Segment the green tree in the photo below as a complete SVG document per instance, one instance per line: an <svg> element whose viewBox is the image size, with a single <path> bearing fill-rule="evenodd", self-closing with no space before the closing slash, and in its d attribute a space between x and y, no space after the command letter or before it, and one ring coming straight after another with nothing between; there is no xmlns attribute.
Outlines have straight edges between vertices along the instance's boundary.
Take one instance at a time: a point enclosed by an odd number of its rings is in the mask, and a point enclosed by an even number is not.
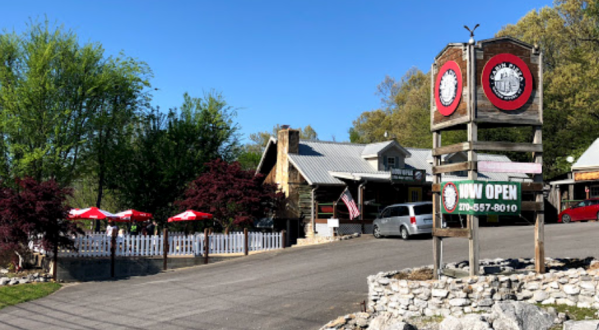
<svg viewBox="0 0 599 330"><path fill-rule="evenodd" d="M109 186L118 196L123 208L135 207L154 214L161 223L176 211L172 204L183 192L189 183L204 172L204 164L213 159L234 160L239 154L238 127L233 120L236 115L235 109L228 105L221 94L214 92L206 93L202 98L192 97L186 93L181 109L174 109L165 114L156 109L148 113L136 128L132 143L129 147L119 149L119 158L123 160L118 168L114 170Z"/></svg>
<svg viewBox="0 0 599 330"><path fill-rule="evenodd" d="M544 157L544 174L548 178L564 173L570 167L564 162L565 157L580 155L599 135L599 94L595 91L599 90L599 4L597 0L588 1L578 0L558 0L554 6L531 11L516 24L505 26L496 36L511 36L529 43L539 45L543 53L544 87L544 125L543 129ZM408 147L430 147L430 84L429 75L411 68L400 81L387 76L376 89L381 97L381 108L363 113L354 122L349 132L351 142L369 143L385 140L385 131L389 138L396 138L399 143ZM511 127L513 128L479 129L479 139L489 141L532 142L533 133L531 127ZM443 132L442 144L446 145L466 140L465 131ZM514 161L530 161L530 155L523 153L505 153Z"/></svg>
<svg viewBox="0 0 599 330"><path fill-rule="evenodd" d="M430 130L430 75L412 67L399 82L387 75L377 88L377 93L381 98L381 109L363 112L360 117L353 122L353 126L350 131L350 141L357 143L370 143L384 141L393 138L403 145L410 147L430 148L432 141Z"/></svg>
<svg viewBox="0 0 599 330"><path fill-rule="evenodd" d="M30 176L39 181L54 179L62 186L68 185L73 179L93 172L97 175L104 175L105 171L103 163L111 150L115 136L111 132L133 118L131 110L138 105L138 101L143 89L149 85L145 77L150 73L145 64L126 57L106 58L102 46L97 43L79 44L77 36L73 32L62 27L54 27L46 23L31 23L25 34L5 33L0 35L0 131L2 135L0 142L0 175L16 177Z"/></svg>
<svg viewBox="0 0 599 330"><path fill-rule="evenodd" d="M318 140L318 135L316 131L309 125L308 125L303 128L300 128L300 137L301 139L310 140Z"/></svg>
<svg viewBox="0 0 599 330"><path fill-rule="evenodd" d="M271 132L265 131L250 134L249 139L251 142L244 145L237 161L239 162L241 167L245 170L256 169L260 161L263 151L271 137L276 138L279 130L281 130L281 125L277 124L273 128ZM306 140L318 140L318 133L309 125L299 129L300 133L300 138Z"/></svg>
<svg viewBox="0 0 599 330"><path fill-rule="evenodd" d="M599 127L599 96L596 92L599 88L599 22L597 1L564 0L555 2L554 8L546 7L540 10L530 12L514 25L506 25L497 35L502 36L509 35L529 43L539 45L543 53L544 85L544 120L543 133L544 155L544 173L548 179L562 173L568 168L560 159L569 155L580 155L599 135L596 128Z"/></svg>
<svg viewBox="0 0 599 330"><path fill-rule="evenodd" d="M126 148L126 144L130 143L132 136L133 128L144 108L148 107L149 95L144 89L150 85L144 78L151 73L149 68L144 64L131 59L126 59L117 58L113 60L111 59L103 66L103 73L105 81L102 85L104 98L92 119L93 130L94 134L88 138L87 163L92 170L91 174L97 180L97 190L96 207L101 208L104 191L107 181L107 177L114 168L121 165L122 159L118 157L117 148Z"/></svg>
<svg viewBox="0 0 599 330"><path fill-rule="evenodd" d="M351 128L350 141L354 143L370 143L388 140L385 136L385 132L392 132L392 128L391 115L385 111L380 109L363 112L353 123L353 127Z"/></svg>

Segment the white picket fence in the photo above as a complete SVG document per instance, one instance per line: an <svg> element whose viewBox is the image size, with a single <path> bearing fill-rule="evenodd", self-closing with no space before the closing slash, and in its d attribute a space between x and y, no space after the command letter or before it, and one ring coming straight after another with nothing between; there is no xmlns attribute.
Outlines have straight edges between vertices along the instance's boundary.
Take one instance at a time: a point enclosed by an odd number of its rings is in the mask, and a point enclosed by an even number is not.
<svg viewBox="0 0 599 330"><path fill-rule="evenodd" d="M115 256L162 256L164 252L164 245L163 236L138 236L125 235L116 238ZM71 250L63 249L59 250L59 257L106 257L111 255L111 238L102 234L94 234L74 238L76 249ZM188 235L173 235L169 234L169 249L167 255L172 256L196 256L203 255L205 250L205 243L204 234ZM245 237L243 232L233 232L228 235L220 234L209 235L209 254L223 254L244 253ZM283 248L281 233L268 233L248 232L248 251L265 251Z"/></svg>

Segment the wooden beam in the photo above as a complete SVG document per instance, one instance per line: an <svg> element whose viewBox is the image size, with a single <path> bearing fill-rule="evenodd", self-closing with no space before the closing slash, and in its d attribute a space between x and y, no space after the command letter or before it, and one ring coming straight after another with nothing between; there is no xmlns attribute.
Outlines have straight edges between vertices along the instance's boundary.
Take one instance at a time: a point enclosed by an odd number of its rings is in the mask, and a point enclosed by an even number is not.
<svg viewBox="0 0 599 330"><path fill-rule="evenodd" d="M536 212L535 235L535 269L537 273L541 274L545 272L545 261L544 238L544 214L543 210L544 202L542 191L541 193L537 192L536 197L536 203L539 208ZM536 126L534 129L535 131L533 143L542 144L542 126ZM543 164L542 151L533 153L534 163ZM543 183L543 176L542 172L533 176L533 181L537 183ZM540 68L541 76L542 79L542 68ZM540 88L542 92L542 82Z"/></svg>
<svg viewBox="0 0 599 330"><path fill-rule="evenodd" d="M522 191L525 192L542 192L543 190L543 183L533 182L522 182L521 185Z"/></svg>
<svg viewBox="0 0 599 330"><path fill-rule="evenodd" d="M440 147L434 148L432 152L432 156L436 156L453 153L470 150L471 143L467 142L462 142L464 143L459 143L451 145Z"/></svg>
<svg viewBox="0 0 599 330"><path fill-rule="evenodd" d="M475 170L476 168L476 161L466 161L468 162L463 162L443 165L433 166L432 170L434 175L435 174L454 172L461 171Z"/></svg>
<svg viewBox="0 0 599 330"><path fill-rule="evenodd" d="M458 237L469 238L470 234L470 233L469 229L465 228L433 228L433 236L438 237Z"/></svg>
<svg viewBox="0 0 599 330"><path fill-rule="evenodd" d="M530 201L522 201L521 204L521 210L524 211L529 211L542 212L544 209L544 202Z"/></svg>
<svg viewBox="0 0 599 330"><path fill-rule="evenodd" d="M503 142L483 141L480 141L473 143L472 148L477 151L500 151L523 152L542 152L542 144L538 143L521 143Z"/></svg>
<svg viewBox="0 0 599 330"><path fill-rule="evenodd" d="M434 278L439 279L441 272L442 266L441 253L442 255L441 244L441 238L433 235L433 264ZM439 194L433 194L432 198L433 208L433 232L438 229L441 229L442 225L442 215L440 210L441 202ZM442 137L441 132L433 132L433 148L437 148L441 146L441 139ZM440 186L441 178L441 174L435 174L433 177L433 185ZM433 157L433 166L439 166L442 158L438 155ZM435 76L431 74L432 79Z"/></svg>
<svg viewBox="0 0 599 330"><path fill-rule="evenodd" d="M479 161L477 164L477 169L482 172L499 173L533 173L535 174L542 173L542 164L536 163L523 162L495 161Z"/></svg>
<svg viewBox="0 0 599 330"><path fill-rule="evenodd" d="M431 192L436 193L440 193L441 189L441 184L439 183L433 183L431 187Z"/></svg>
<svg viewBox="0 0 599 330"><path fill-rule="evenodd" d="M535 126L543 123L537 118L533 119L517 118L519 119L505 119L505 117L497 118L492 118L486 117L488 118L475 119L476 123L483 124L485 128L499 127L514 126Z"/></svg>
<svg viewBox="0 0 599 330"><path fill-rule="evenodd" d="M470 122L467 126L468 141L473 145L478 142L478 125L476 122L476 113L479 111L476 107L477 102L476 87L476 57L474 48L474 44L468 44L468 79L470 114ZM467 215L469 235L469 263L470 267L469 272L470 276L474 276L479 275L480 246L479 243L479 217L474 215ZM468 174L468 179L473 180L478 179L478 170L476 164L478 159L476 151L471 148L468 152L468 161L471 165Z"/></svg>

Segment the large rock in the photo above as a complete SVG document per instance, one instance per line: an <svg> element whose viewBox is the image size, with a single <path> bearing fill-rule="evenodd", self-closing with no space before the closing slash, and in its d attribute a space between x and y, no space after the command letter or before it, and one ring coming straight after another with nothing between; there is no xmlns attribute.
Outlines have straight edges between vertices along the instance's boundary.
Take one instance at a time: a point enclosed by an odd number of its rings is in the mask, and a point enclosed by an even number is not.
<svg viewBox="0 0 599 330"><path fill-rule="evenodd" d="M588 320L584 321L568 321L564 322L564 325L563 330L598 330L599 328L599 320Z"/></svg>
<svg viewBox="0 0 599 330"><path fill-rule="evenodd" d="M371 319L368 329L371 330L417 330L415 327L402 321L390 313L383 313Z"/></svg>
<svg viewBox="0 0 599 330"><path fill-rule="evenodd" d="M461 298L455 298L457 299L453 299L449 300L449 304L454 307L461 307L470 305L470 303L471 303L469 299Z"/></svg>
<svg viewBox="0 0 599 330"><path fill-rule="evenodd" d="M493 327L494 330L527 330L531 329L540 330L546 330L552 327L554 318L551 314L534 305L522 302L507 301L505 302L498 302L492 307Z"/></svg>
<svg viewBox="0 0 599 330"><path fill-rule="evenodd" d="M372 319L369 324L368 329L373 329L371 330L377 329L381 329L384 327L386 327L389 322L393 319L394 319L393 315L390 313L382 313Z"/></svg>
<svg viewBox="0 0 599 330"><path fill-rule="evenodd" d="M471 315L466 315L460 318L457 318L453 316L448 316L441 322L439 326L439 330L491 330L490 325L488 324L483 316L475 314L469 314Z"/></svg>
<svg viewBox="0 0 599 330"><path fill-rule="evenodd" d="M11 280L10 278L6 277L1 277L0 280L0 286L5 285L7 285Z"/></svg>
<svg viewBox="0 0 599 330"><path fill-rule="evenodd" d="M418 329L414 326L410 324L400 321L395 323L394 323L389 326L385 328L381 328L381 330L416 330Z"/></svg>
<svg viewBox="0 0 599 330"><path fill-rule="evenodd" d="M444 298L448 296L449 292L448 290L440 289L433 289L432 291L432 295L433 297L437 297Z"/></svg>
<svg viewBox="0 0 599 330"><path fill-rule="evenodd" d="M577 287L573 285L564 285L563 289L566 294L571 295L577 295L580 291L581 290Z"/></svg>
<svg viewBox="0 0 599 330"><path fill-rule="evenodd" d="M534 294L533 299L537 302L541 302L549 298L548 294L546 292L542 291L536 291Z"/></svg>

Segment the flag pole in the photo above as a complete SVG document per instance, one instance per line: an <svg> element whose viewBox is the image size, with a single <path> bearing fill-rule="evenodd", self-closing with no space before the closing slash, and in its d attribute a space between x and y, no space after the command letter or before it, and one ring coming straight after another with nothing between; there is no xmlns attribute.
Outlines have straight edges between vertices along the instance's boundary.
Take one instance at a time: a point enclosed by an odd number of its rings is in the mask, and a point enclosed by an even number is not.
<svg viewBox="0 0 599 330"><path fill-rule="evenodd" d="M342 192L336 201L337 204L341 199L345 192L346 191L348 190L348 186L346 186L346 187Z"/></svg>

